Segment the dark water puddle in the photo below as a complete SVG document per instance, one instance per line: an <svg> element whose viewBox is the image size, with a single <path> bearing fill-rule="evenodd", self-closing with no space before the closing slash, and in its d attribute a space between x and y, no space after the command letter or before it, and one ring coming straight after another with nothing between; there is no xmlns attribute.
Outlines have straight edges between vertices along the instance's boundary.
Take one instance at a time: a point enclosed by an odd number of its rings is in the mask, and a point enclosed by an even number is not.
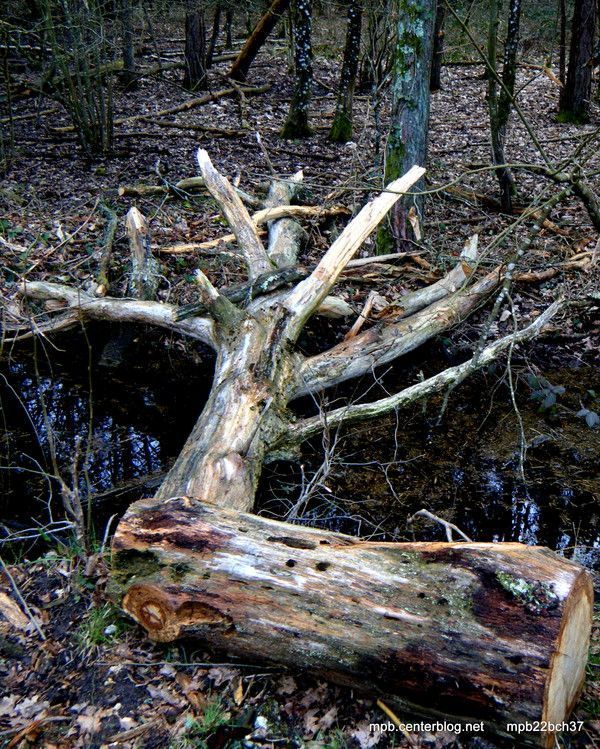
<svg viewBox="0 0 600 749"><path fill-rule="evenodd" d="M182 447L208 394L213 362L209 352L197 352L198 365L175 349L165 348L164 341L151 336L135 342L122 365L114 370L98 365L108 334L91 328L87 336L55 339L56 347L25 346L0 361L0 394L3 418L0 481L0 522L13 532L49 522L49 508L55 521L61 517L59 483L46 474L54 475L52 450L64 481L78 484L85 509L89 498L97 533L112 514L122 512L130 502L150 494Z"/></svg>
<svg viewBox="0 0 600 749"><path fill-rule="evenodd" d="M565 388L551 407L541 411L527 372L516 373L517 399L527 445L524 485L519 469L520 427L506 387L494 372L478 376L453 393L443 419L439 422L440 398L404 411L373 426L331 436L325 450L320 439L306 448L304 465L276 464L266 469L259 495L259 511L276 517L378 539L444 538L440 528L420 520L410 529L406 518L423 507L453 522L475 540L511 540L546 545L600 570L600 430L588 428L577 414L581 407L598 408L597 369L584 365L578 369L544 371L548 383ZM122 513L131 501L151 494L185 442L208 394L213 361L201 348L184 357L177 342L142 334L119 369L107 369L97 365L108 334L91 328L87 338L76 336L55 340L56 348L30 344L0 361L0 392L3 420L0 483L0 538L49 522L49 507L55 522L62 517L58 482L47 475L53 473L51 451L66 482L77 481L85 505L89 497L96 533L100 536L110 515ZM382 385L391 389L400 385L391 374Z"/></svg>

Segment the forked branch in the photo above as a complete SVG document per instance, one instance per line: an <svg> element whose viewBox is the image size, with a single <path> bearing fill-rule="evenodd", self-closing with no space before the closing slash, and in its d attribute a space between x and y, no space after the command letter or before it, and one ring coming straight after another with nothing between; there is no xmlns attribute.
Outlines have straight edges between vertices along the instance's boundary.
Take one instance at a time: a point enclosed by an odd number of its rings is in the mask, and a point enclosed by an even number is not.
<svg viewBox="0 0 600 749"><path fill-rule="evenodd" d="M405 175L391 183L386 190L369 202L345 228L329 249L308 278L299 284L288 296L285 305L292 315L288 325L288 338L295 339L306 322L329 293L347 264L395 203L424 175L426 169L414 165Z"/></svg>

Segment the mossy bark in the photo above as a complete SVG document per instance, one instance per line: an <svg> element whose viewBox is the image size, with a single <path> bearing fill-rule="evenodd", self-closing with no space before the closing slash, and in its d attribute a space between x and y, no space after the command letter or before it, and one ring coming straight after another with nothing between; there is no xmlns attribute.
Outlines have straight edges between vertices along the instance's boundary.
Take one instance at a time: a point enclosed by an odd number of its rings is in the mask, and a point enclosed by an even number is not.
<svg viewBox="0 0 600 749"><path fill-rule="evenodd" d="M356 0L350 0L349 4L345 47L339 86L335 117L329 135L329 139L334 142L346 142L352 139L353 121L353 100L360 53L362 18L362 3Z"/></svg>
<svg viewBox="0 0 600 749"><path fill-rule="evenodd" d="M387 142L384 181L387 184L415 164L423 166L426 161L429 118L430 92L429 88L436 7L436 0L398 0L398 19L392 90L392 103L391 122ZM384 254L390 252L403 241L411 237L411 229L407 217L410 206L414 205L419 216L423 216L424 196L405 197L398 202L392 211L389 224L380 228L377 240L377 253ZM416 185L417 190L423 188L423 181Z"/></svg>
<svg viewBox="0 0 600 749"><path fill-rule="evenodd" d="M295 0L293 6L295 55L295 73L294 90L288 116L281 132L281 137L289 139L309 137L312 133L309 123L309 110L312 91L312 45L311 41L312 31L312 0Z"/></svg>

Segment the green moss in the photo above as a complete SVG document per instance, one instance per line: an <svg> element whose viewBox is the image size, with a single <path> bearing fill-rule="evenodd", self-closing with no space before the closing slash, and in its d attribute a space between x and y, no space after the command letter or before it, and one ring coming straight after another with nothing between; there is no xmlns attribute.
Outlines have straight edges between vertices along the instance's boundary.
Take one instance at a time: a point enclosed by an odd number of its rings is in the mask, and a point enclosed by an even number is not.
<svg viewBox="0 0 600 749"><path fill-rule="evenodd" d="M329 135L329 140L338 143L344 143L352 139L352 121L344 111L338 111L335 116Z"/></svg>
<svg viewBox="0 0 600 749"><path fill-rule="evenodd" d="M556 119L557 123L568 124L575 124L580 125L585 124L589 122L589 116L583 113L577 113L569 111L562 111L557 114Z"/></svg>
<svg viewBox="0 0 600 749"><path fill-rule="evenodd" d="M537 614L555 608L558 601L558 597L554 591L551 584L537 581L533 582L528 582L524 578L516 577L508 573L500 572L496 572L496 578L501 586L515 598L521 602L527 610Z"/></svg>
<svg viewBox="0 0 600 749"><path fill-rule="evenodd" d="M118 584L124 585L132 582L134 578L144 578L149 577L159 572L162 566L153 552L147 551L126 550L117 552L112 559L112 576Z"/></svg>

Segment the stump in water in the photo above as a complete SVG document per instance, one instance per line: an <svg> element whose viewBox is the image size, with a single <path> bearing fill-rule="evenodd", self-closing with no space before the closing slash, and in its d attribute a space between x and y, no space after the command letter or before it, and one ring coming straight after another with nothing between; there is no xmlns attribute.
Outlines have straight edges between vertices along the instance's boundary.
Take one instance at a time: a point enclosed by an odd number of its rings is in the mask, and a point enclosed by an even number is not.
<svg viewBox="0 0 600 749"><path fill-rule="evenodd" d="M581 567L541 548L514 543L398 543L366 542L346 535L314 530L178 498L163 502L146 500L133 504L119 526L113 544L115 574L124 591L123 608L159 642L190 636L233 655L296 667L301 666L343 684L383 695L413 711L484 721L502 734L509 724L540 720L558 723L566 719L580 692L584 677L591 622L593 593L590 577ZM551 745L550 733L540 736L543 745ZM540 734L528 737L539 743Z"/></svg>

